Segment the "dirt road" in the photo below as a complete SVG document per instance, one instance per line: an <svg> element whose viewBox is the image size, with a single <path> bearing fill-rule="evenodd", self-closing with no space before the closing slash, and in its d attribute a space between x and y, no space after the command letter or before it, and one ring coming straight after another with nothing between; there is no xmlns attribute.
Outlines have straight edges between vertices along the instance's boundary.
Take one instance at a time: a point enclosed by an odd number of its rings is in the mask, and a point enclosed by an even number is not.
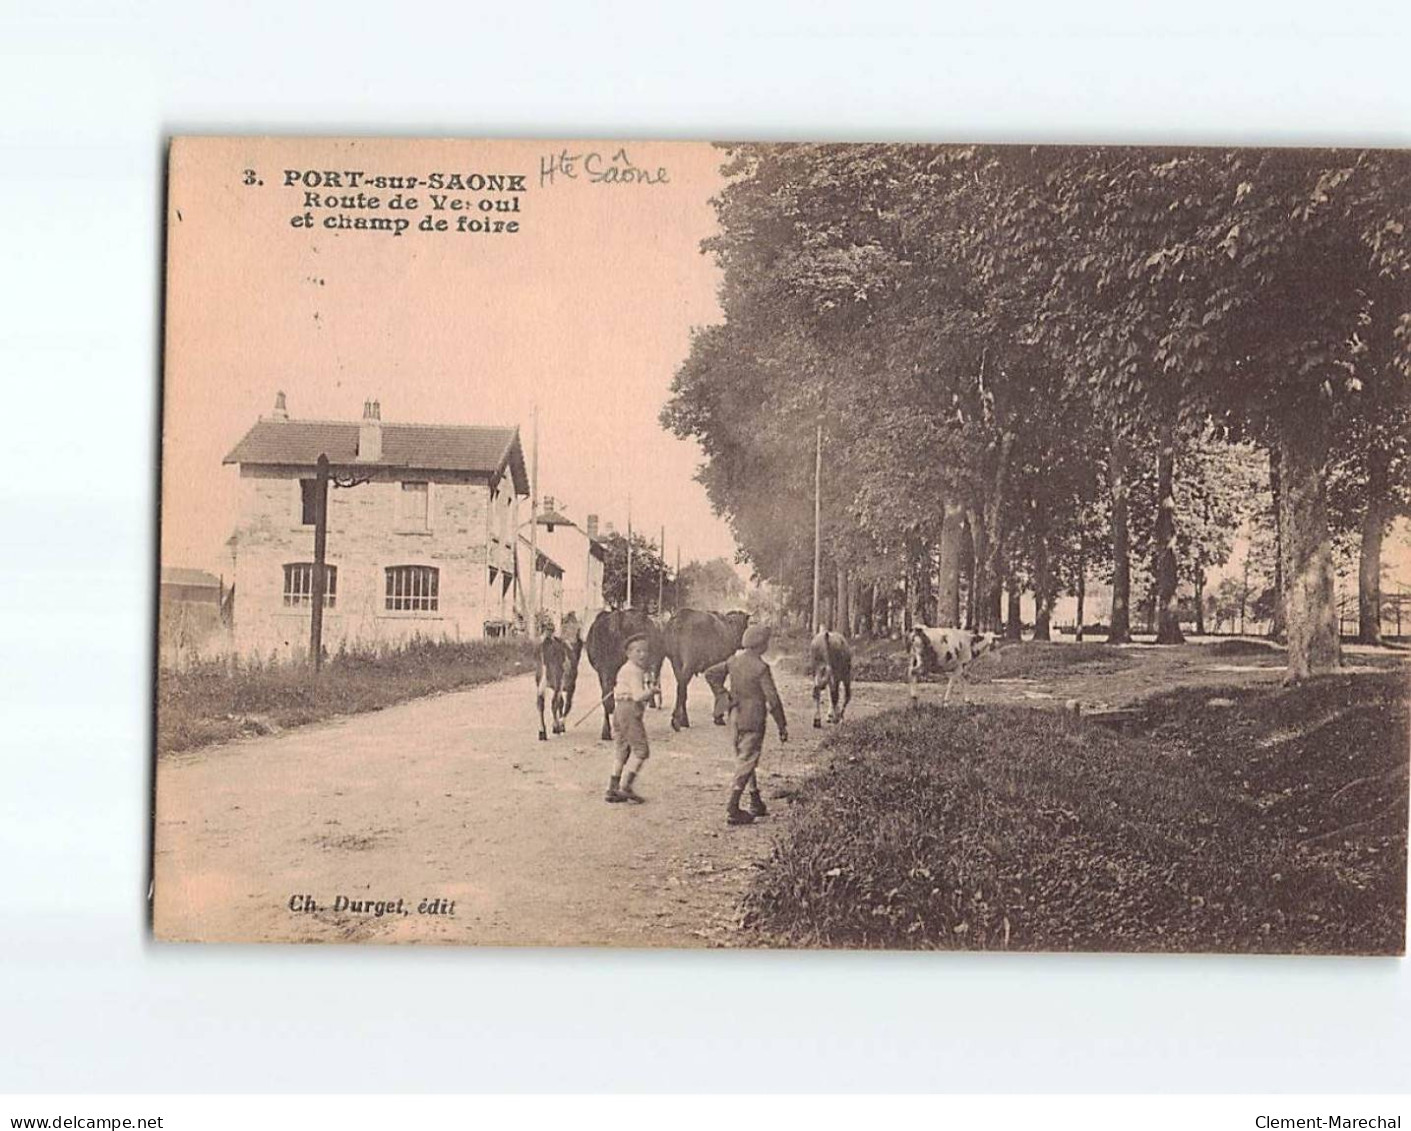
<svg viewBox="0 0 1411 1131"><path fill-rule="evenodd" d="M565 735L538 742L532 682L527 676L263 738L245 740L161 759L158 769L159 813L155 844L155 928L162 939L666 946L729 945L737 939L736 905L755 864L765 857L791 790L813 770L821 731L812 729L808 684L796 657L774 663L792 727L789 746L767 738L761 778L773 815L748 827L727 827L723 810L732 759L725 731L710 724L710 692L699 679L691 687L692 730L672 733L667 710L647 712L654 754L639 782L646 806L608 805L601 799L611 764L611 744L598 741L599 714ZM1283 671L1277 656L1221 662L1197 645L1173 649L1139 648L1123 671L1066 672L1060 680L1009 678L1004 652L977 672L970 699L1057 709L1076 698L1087 711L1130 702L1174 683L1276 683ZM907 700L903 684L857 684L850 714L858 717ZM586 662L580 680L581 700L597 686ZM930 686L923 697L938 702L942 688ZM339 897L371 909L359 911L338 902ZM675 690L665 672L667 703Z"/></svg>
<svg viewBox="0 0 1411 1131"><path fill-rule="evenodd" d="M599 714L564 735L539 743L531 678L521 677L268 737L163 758L158 766L159 820L156 831L154 921L158 939L424 942L510 944L701 946L729 942L735 929L734 908L754 863L768 853L774 815L747 827L727 827L723 816L732 757L725 731L710 724L710 692L698 678L691 686L692 729L672 733L668 710L647 712L653 755L638 783L648 805L608 805L601 798L611 766L611 743L598 742ZM781 673L780 685L791 723L791 743L782 747L770 731L761 772L765 799L782 813L791 786L811 771L820 732L812 729L807 680ZM853 701L859 713L900 699L894 687L863 688ZM338 898L403 905L389 914L333 910ZM579 699L592 694L597 682L585 661ZM668 668L664 677L667 704L674 693Z"/></svg>

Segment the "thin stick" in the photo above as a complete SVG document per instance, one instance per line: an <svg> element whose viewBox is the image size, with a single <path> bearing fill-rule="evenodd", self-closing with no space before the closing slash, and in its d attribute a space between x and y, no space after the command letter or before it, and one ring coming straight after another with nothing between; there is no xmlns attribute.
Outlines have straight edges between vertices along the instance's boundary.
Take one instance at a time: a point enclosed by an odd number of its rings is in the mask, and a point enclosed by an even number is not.
<svg viewBox="0 0 1411 1131"><path fill-rule="evenodd" d="M575 722L572 724L575 728L584 721L600 707L605 707L608 700L612 698L615 693L615 687L614 690L607 693Z"/></svg>

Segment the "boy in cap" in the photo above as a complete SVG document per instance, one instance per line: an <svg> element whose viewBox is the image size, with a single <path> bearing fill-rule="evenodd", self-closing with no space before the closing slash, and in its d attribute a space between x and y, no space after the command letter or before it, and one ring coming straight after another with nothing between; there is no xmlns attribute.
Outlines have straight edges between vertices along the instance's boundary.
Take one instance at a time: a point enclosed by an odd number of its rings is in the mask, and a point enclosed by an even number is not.
<svg viewBox="0 0 1411 1131"><path fill-rule="evenodd" d="M626 643L627 659L618 671L614 694L613 728L616 750L615 768L604 798L609 803L631 802L639 804L646 801L633 790L633 782L650 753L644 722L644 711L655 693L648 667L649 647L648 636L639 633L629 637Z"/></svg>
<svg viewBox="0 0 1411 1131"><path fill-rule="evenodd" d="M745 630L741 649L727 660L707 670L706 679L729 680L729 719L736 755L736 765L727 808L727 822L733 825L747 824L767 814L757 781L757 769L766 729L767 712L775 718L781 744L789 740L783 706L774 683L770 667L762 658L771 638L768 626L756 625ZM748 789L748 809L740 809L740 799Z"/></svg>

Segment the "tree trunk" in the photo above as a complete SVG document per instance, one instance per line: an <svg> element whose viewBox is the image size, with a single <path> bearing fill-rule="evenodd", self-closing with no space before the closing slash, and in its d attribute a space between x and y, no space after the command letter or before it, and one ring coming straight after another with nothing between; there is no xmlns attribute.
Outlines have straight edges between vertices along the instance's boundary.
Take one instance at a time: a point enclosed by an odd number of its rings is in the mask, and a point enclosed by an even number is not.
<svg viewBox="0 0 1411 1131"><path fill-rule="evenodd" d="M977 542L977 582L979 608L979 626L982 631L998 632L1001 626L1004 581L1003 540L1004 498L1012 450L1016 439L1015 433L1005 432L1001 438L993 477L983 507L982 521L976 525L983 535Z"/></svg>
<svg viewBox="0 0 1411 1131"><path fill-rule="evenodd" d="M1054 602L1054 587L1050 564L1046 530L1040 529L1036 538L1035 557L1035 595L1036 615L1033 640L1046 642L1051 640L1051 615Z"/></svg>
<svg viewBox="0 0 1411 1131"><path fill-rule="evenodd" d="M1275 540L1274 587L1273 610L1269 634L1275 641L1286 642L1287 633L1284 600L1283 565L1283 544L1282 481L1279 449L1275 445L1270 452L1270 486L1274 509ZM1243 630L1243 614L1241 620L1241 633Z"/></svg>
<svg viewBox="0 0 1411 1131"><path fill-rule="evenodd" d="M1195 601L1196 633L1202 636L1206 633L1204 614L1204 593L1205 575L1203 569L1198 569L1196 576L1194 586Z"/></svg>
<svg viewBox="0 0 1411 1131"><path fill-rule="evenodd" d="M1320 415L1308 414L1283 421L1279 438L1280 452L1282 533L1281 538L1284 603L1288 640L1288 667L1285 682L1295 682L1340 667L1340 644L1330 537L1326 505L1324 469L1328 446L1327 419Z"/></svg>
<svg viewBox="0 0 1411 1131"><path fill-rule="evenodd" d="M915 596L913 618L913 625L917 623L935 625L935 580L934 563L930 546L923 543L917 559L914 582Z"/></svg>
<svg viewBox="0 0 1411 1131"><path fill-rule="evenodd" d="M834 630L840 633L851 635L849 631L850 607L850 596L848 574L845 568L839 564L836 568L836 618L834 622Z"/></svg>
<svg viewBox="0 0 1411 1131"><path fill-rule="evenodd" d="M941 627L960 627L960 582L964 509L962 505L948 501L944 504L942 532L940 541L937 598L937 625Z"/></svg>
<svg viewBox="0 0 1411 1131"><path fill-rule="evenodd" d="M974 529L967 511L965 518L961 541L962 624L971 631L977 631L978 608L975 585L976 559L974 551Z"/></svg>
<svg viewBox="0 0 1411 1131"><path fill-rule="evenodd" d="M1158 556L1156 605L1158 613L1157 644L1179 644L1185 641L1180 627L1177 588L1178 576L1176 546L1174 479L1174 437L1167 428L1162 435L1158 457L1158 508L1155 527L1155 537Z"/></svg>
<svg viewBox="0 0 1411 1131"><path fill-rule="evenodd" d="M1021 599L1021 592L1016 580L1011 578L1008 585L1008 604L1007 619L1005 627L1005 639L1012 641L1020 641L1022 637Z"/></svg>
<svg viewBox="0 0 1411 1131"><path fill-rule="evenodd" d="M1078 565L1076 583L1076 629L1075 638L1077 642L1082 642L1084 638L1086 582L1086 548L1080 539Z"/></svg>
<svg viewBox="0 0 1411 1131"><path fill-rule="evenodd" d="M1112 534L1113 568L1112 603L1107 643L1131 643L1130 611L1131 591L1130 558L1130 541L1128 523L1128 502L1130 491L1128 475L1128 453L1125 439L1113 437L1110 447L1109 462L1112 496Z"/></svg>
<svg viewBox="0 0 1411 1131"><path fill-rule="evenodd" d="M1367 453L1366 505L1362 521L1358 577L1359 643L1381 644L1381 593L1380 586L1382 543L1386 527L1385 501L1389 460L1386 450L1373 445Z"/></svg>
<svg viewBox="0 0 1411 1131"><path fill-rule="evenodd" d="M1007 559L1003 552L1002 546L997 549L992 545L988 547L987 557L993 567L986 589L979 595L982 603L981 614L981 627L983 631L1000 633L1004 627L1004 578L1007 566Z"/></svg>
<svg viewBox="0 0 1411 1131"><path fill-rule="evenodd" d="M970 605L971 625L978 631L992 631L993 627L985 624L988 592L990 588L986 571L988 547L981 509L972 508L967 511L967 522L971 532L972 560L970 587Z"/></svg>

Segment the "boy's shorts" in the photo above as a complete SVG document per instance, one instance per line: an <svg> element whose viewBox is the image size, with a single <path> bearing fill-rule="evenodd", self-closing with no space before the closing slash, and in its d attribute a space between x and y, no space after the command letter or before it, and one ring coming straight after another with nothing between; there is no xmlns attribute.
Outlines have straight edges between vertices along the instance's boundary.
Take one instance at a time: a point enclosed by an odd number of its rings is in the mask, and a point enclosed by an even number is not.
<svg viewBox="0 0 1411 1131"><path fill-rule="evenodd" d="M624 759L633 754L641 761L645 761L651 754L644 724L645 705L628 700L614 702L613 721L613 730L616 748L619 757Z"/></svg>
<svg viewBox="0 0 1411 1131"><path fill-rule="evenodd" d="M743 790L750 787L755 778L757 768L760 758L765 734L764 730L740 730L736 724L736 711L732 710L730 714L730 724L736 759L732 783L732 789Z"/></svg>

